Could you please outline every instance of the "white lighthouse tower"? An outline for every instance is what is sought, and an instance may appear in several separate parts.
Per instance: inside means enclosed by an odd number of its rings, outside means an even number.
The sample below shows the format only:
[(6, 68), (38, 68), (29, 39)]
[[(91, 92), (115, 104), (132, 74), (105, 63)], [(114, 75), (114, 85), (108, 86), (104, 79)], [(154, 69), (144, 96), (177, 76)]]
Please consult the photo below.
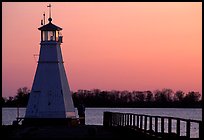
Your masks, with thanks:
[[(50, 8), (50, 15), (48, 19), (49, 23), (38, 28), (41, 32), (40, 52), (39, 57), (37, 69), (35, 75), (34, 80), (29, 98), (25, 116), (25, 121), (31, 119), (37, 120), (42, 119), (44, 120), (50, 118), (55, 119), (72, 118), (76, 118), (76, 115), (74, 106), (66, 74), (63, 63), (63, 60), (61, 50), (62, 36), (60, 36), (60, 32), (62, 29), (52, 23), (51, 12)], [(51, 5), (47, 6), (51, 8)]]

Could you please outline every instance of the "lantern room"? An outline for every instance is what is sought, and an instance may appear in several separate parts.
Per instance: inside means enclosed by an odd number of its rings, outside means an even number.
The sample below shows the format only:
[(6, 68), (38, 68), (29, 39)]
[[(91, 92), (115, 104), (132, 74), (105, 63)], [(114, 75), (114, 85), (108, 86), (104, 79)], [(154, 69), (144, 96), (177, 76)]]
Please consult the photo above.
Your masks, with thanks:
[(41, 32), (41, 42), (50, 41), (54, 41), (62, 43), (62, 36), (60, 35), (61, 33), (59, 32), (63, 29), (53, 24), (52, 24), (51, 20), (52, 22), (52, 18), (50, 18), (48, 19), (49, 23), (48, 24), (41, 26), (43, 27), (38, 28)]

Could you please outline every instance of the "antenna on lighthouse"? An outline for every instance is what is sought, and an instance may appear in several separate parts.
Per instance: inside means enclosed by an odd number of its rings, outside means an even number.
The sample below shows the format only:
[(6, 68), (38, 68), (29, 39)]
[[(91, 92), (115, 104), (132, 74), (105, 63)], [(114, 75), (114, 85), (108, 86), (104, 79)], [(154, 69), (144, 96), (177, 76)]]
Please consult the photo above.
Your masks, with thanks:
[(51, 14), (51, 4), (50, 4), (46, 7), (49, 7), (49, 16), (48, 21), (51, 22), (52, 21)]
[(43, 19), (44, 21), (43, 22), (45, 26), (45, 11), (43, 14)]
[(41, 25), (45, 25), (45, 11), (43, 14), (43, 19), (41, 21)]
[(41, 25), (43, 25), (43, 20), (41, 20)]

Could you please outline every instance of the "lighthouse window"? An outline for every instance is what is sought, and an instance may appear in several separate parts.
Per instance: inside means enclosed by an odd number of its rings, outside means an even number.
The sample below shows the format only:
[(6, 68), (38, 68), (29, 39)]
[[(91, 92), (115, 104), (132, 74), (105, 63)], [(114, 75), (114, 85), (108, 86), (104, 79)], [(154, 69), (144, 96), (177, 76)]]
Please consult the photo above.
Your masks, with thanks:
[(47, 41), (48, 39), (47, 35), (48, 37), (47, 31), (43, 31), (43, 36), (42, 41)]
[(56, 41), (58, 41), (59, 31), (56, 31)]
[(56, 31), (43, 31), (42, 37), (42, 41), (55, 41), (56, 39)]
[(48, 41), (54, 41), (55, 39), (55, 31), (48, 31)]

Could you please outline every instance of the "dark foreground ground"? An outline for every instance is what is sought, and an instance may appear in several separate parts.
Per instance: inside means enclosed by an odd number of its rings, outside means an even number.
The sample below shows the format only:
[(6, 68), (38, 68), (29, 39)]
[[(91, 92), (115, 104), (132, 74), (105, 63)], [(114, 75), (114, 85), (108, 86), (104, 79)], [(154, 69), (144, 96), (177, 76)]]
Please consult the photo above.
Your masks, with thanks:
[(28, 126), (2, 126), (1, 129), (1, 137), (3, 136), (4, 139), (32, 139), (37, 139), (37, 140), (41, 139), (45, 140), (46, 139), (51, 139), (49, 140), (56, 139), (64, 139), (69, 140), (86, 139), (90, 140), (93, 139), (105, 139), (103, 140), (114, 139), (118, 140), (120, 139), (124, 140), (131, 139), (146, 139), (150, 138), (149, 136), (145, 135), (142, 133), (138, 133), (132, 130), (128, 129), (115, 127), (111, 128), (104, 128), (103, 126), (97, 125), (80, 125), (78, 126)]

